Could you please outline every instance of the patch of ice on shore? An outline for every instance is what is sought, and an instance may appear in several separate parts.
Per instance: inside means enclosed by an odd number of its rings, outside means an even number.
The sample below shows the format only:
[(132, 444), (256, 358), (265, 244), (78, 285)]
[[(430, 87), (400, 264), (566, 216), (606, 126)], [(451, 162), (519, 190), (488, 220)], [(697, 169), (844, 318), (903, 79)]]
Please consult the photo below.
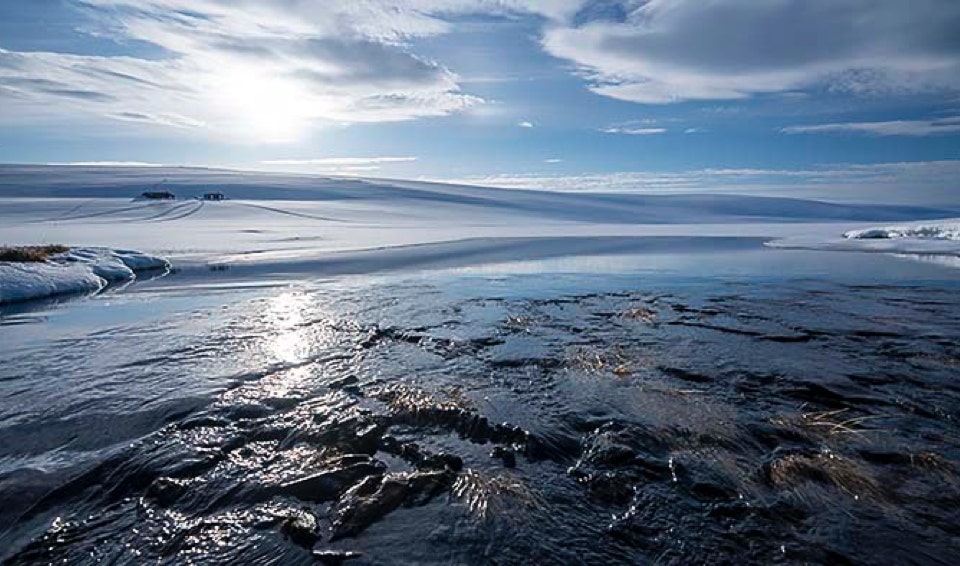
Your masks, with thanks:
[(140, 271), (169, 268), (169, 262), (162, 258), (131, 250), (117, 250), (106, 248), (75, 248), (65, 253), (54, 256), (42, 263), (24, 263), (0, 262), (0, 304), (16, 302), (64, 294), (97, 292), (112, 282), (130, 280)]
[(960, 240), (960, 223), (944, 223), (942, 224), (919, 224), (883, 227), (854, 230), (844, 233), (844, 238), (858, 240), (895, 239), (902, 239), (906, 238), (936, 240)]
[(913, 259), (920, 256), (927, 258), (926, 262), (951, 267), (958, 267), (955, 259), (931, 259), (939, 256), (956, 258), (960, 257), (960, 218), (947, 218), (930, 221), (919, 221), (884, 227), (864, 227), (843, 232), (841, 238), (839, 231), (831, 235), (815, 234), (793, 236), (766, 242), (766, 246), (779, 248), (881, 253), (888, 253)]

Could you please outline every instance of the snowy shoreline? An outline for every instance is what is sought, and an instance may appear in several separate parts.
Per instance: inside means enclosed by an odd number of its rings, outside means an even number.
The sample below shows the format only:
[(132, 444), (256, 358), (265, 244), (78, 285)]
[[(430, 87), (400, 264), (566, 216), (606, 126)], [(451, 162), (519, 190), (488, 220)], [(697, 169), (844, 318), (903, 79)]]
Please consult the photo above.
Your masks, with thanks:
[(112, 283), (133, 280), (138, 272), (170, 269), (170, 263), (165, 259), (137, 251), (94, 247), (80, 247), (52, 256), (45, 262), (0, 262), (0, 305), (62, 295), (98, 292)]

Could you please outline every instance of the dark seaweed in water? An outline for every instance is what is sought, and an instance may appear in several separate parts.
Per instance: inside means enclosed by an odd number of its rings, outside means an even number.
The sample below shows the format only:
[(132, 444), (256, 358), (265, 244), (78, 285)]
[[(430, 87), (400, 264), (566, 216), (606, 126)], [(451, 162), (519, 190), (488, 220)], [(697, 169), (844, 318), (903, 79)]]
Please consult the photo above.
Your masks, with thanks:
[[(732, 287), (721, 293), (691, 287), (669, 293), (631, 292), (525, 300), (459, 298), (397, 286), (359, 297), (296, 293), (298, 355), (293, 360), (234, 375), (233, 385), (208, 403), (199, 401), (166, 415), (167, 425), (58, 476), (25, 468), (7, 471), (1, 478), (3, 539), (8, 563), (181, 562), (289, 564), (492, 563), (955, 563), (960, 553), (960, 436), (956, 420), (960, 406), (960, 309), (953, 289), (837, 286), (787, 289)], [(252, 315), (229, 322), (233, 338), (201, 337), (197, 353), (219, 344), (221, 357), (276, 338)], [(179, 353), (145, 353), (122, 367), (148, 367)], [(198, 371), (189, 361), (179, 371)]]

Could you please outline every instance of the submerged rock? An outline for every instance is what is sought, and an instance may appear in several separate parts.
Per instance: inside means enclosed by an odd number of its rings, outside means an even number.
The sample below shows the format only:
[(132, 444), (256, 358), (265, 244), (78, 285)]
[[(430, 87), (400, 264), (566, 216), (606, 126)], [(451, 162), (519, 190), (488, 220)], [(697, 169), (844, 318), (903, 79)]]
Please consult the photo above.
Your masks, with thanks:
[(618, 503), (624, 503), (634, 496), (634, 487), (639, 481), (666, 480), (673, 477), (673, 472), (666, 458), (666, 448), (653, 434), (639, 427), (607, 423), (596, 429), (584, 439), (581, 456), (574, 466), (567, 469), (569, 474), (589, 489), (591, 495), (601, 500)]
[(311, 421), (291, 430), (280, 445), (284, 448), (291, 447), (301, 442), (326, 447), (335, 447), (343, 452), (373, 455), (377, 450), (387, 425), (387, 419), (382, 415), (377, 415), (366, 409), (348, 405), (341, 407), (324, 407), (313, 415)]
[(359, 384), (359, 379), (354, 375), (348, 375), (348, 376), (334, 380), (328, 383), (328, 387), (331, 389), (342, 389)]
[(379, 392), (377, 398), (391, 406), (393, 422), (418, 426), (440, 427), (456, 432), (463, 438), (479, 443), (492, 442), (510, 444), (525, 444), (530, 438), (529, 433), (521, 428), (507, 423), (496, 424), (473, 410), (466, 408), (457, 400), (440, 400), (425, 392), (407, 387), (397, 387)]
[(346, 492), (337, 507), (333, 524), (333, 540), (356, 535), (373, 523), (402, 505), (411, 506), (423, 505), (440, 493), (450, 488), (456, 477), (454, 473), (446, 471), (420, 472), (389, 474), (380, 478), (369, 477)]
[(500, 446), (496, 446), (490, 453), (490, 457), (500, 459), (505, 467), (510, 468), (514, 468), (516, 465), (516, 456), (514, 451), (510, 449)]
[(273, 412), (271, 408), (258, 403), (244, 403), (229, 407), (226, 412), (227, 417), (234, 420), (259, 419), (269, 416)]
[(160, 477), (150, 484), (146, 492), (146, 496), (152, 499), (162, 507), (166, 507), (172, 504), (184, 494), (188, 488), (188, 481), (167, 477)]
[(387, 467), (384, 463), (364, 455), (347, 456), (339, 461), (340, 466), (299, 479), (282, 484), (280, 488), (281, 493), (293, 496), (305, 501), (323, 502), (335, 500), (350, 487), (365, 479), (369, 479), (373, 476), (378, 477), (385, 473)]
[(678, 483), (696, 499), (704, 502), (736, 500), (739, 496), (738, 487), (736, 483), (706, 462), (692, 459), (685, 459), (681, 460), (673, 460), (672, 469)]
[(299, 510), (284, 520), (281, 526), (281, 531), (295, 543), (306, 548), (311, 548), (320, 538), (318, 521), (312, 513), (304, 510)]
[(411, 442), (404, 443), (399, 441), (394, 436), (384, 436), (381, 442), (381, 449), (388, 453), (398, 456), (420, 470), (445, 470), (460, 471), (463, 467), (463, 461), (459, 456), (445, 452), (435, 454), (425, 450), (415, 443)]

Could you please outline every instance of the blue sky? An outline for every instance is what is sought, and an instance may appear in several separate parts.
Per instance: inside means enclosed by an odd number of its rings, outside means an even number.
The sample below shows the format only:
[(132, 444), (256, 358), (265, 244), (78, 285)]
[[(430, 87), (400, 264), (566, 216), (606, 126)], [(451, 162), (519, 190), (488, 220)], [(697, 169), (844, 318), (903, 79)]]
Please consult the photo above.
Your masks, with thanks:
[(948, 198), (960, 191), (960, 32), (960, 3), (953, 0), (498, 0), (1, 0), (0, 5), (0, 163), (127, 162), (202, 165), (387, 177), (442, 179), (571, 190), (655, 190), (754, 187), (776, 190), (797, 186), (937, 191)]

